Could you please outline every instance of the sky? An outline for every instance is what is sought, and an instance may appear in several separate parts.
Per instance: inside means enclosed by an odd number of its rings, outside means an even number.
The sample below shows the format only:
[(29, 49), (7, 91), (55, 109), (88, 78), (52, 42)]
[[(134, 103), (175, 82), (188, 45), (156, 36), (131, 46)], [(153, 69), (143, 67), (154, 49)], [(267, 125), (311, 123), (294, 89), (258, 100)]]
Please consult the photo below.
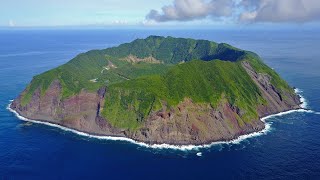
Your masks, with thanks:
[(261, 26), (262, 25), (275, 27), (276, 28), (284, 26), (320, 26), (320, 0), (158, 0), (154, 1), (148, 0), (0, 0), (0, 27), (58, 27), (83, 26), (87, 27), (102, 26), (119, 26), (155, 27), (168, 26), (215, 27)]

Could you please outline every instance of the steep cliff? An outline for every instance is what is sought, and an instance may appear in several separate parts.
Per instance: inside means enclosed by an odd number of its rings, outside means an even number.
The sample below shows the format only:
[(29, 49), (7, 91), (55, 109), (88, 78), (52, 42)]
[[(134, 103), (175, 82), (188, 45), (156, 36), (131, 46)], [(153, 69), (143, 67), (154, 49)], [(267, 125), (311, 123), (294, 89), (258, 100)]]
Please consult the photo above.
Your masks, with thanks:
[(216, 141), (233, 139), (241, 135), (262, 130), (265, 124), (259, 119), (267, 115), (298, 108), (300, 103), (299, 98), (291, 87), (274, 71), (263, 63), (257, 55), (251, 52), (238, 49), (226, 44), (218, 44), (210, 41), (186, 39), (179, 38), (151, 36), (146, 39), (141, 39), (109, 49), (91, 51), (78, 56), (66, 64), (35, 77), (25, 91), (11, 104), (11, 108), (27, 118), (50, 122), (93, 134), (101, 135), (122, 136), (149, 143), (190, 144), (203, 144)]

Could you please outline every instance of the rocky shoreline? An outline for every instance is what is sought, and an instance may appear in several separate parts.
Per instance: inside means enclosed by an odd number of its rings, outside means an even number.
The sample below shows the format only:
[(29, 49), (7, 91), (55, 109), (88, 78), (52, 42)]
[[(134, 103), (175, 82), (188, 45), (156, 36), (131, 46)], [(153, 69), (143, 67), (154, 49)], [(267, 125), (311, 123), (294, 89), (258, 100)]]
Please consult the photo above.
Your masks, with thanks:
[(194, 143), (176, 142), (154, 141), (142, 140), (126, 133), (126, 131), (120, 131), (116, 129), (110, 130), (114, 132), (112, 133), (98, 133), (91, 131), (87, 131), (83, 129), (73, 127), (72, 124), (66, 124), (57, 122), (59, 121), (51, 120), (35, 119), (25, 116), (20, 112), (12, 107), (12, 102), (9, 107), (11, 112), (14, 112), (17, 116), (20, 119), (34, 122), (34, 121), (42, 123), (47, 123), (51, 125), (56, 125), (70, 129), (76, 131), (80, 133), (85, 133), (89, 135), (100, 137), (126, 138), (127, 138), (136, 142), (140, 143), (144, 143), (147, 145), (159, 145), (163, 144), (175, 146), (199, 146), (208, 145), (217, 142), (229, 142), (237, 139), (241, 136), (244, 136), (249, 135), (253, 133), (257, 133), (262, 131), (266, 128), (265, 126), (265, 122), (261, 121), (261, 119), (266, 117), (275, 115), (276, 114), (285, 112), (289, 111), (302, 109), (301, 107), (297, 107), (274, 113), (266, 114), (265, 115), (260, 117), (258, 123), (259, 121), (259, 124), (251, 129), (249, 129), (245, 132), (236, 134), (227, 138), (223, 138), (219, 139), (203, 141), (204, 142)]
[[(290, 113), (295, 112), (299, 112), (299, 110), (308, 111), (303, 108), (298, 108), (269, 115), (259, 118), (265, 125), (263, 129), (252, 132), (247, 134), (243, 134), (236, 137), (232, 139), (226, 140), (222, 140), (200, 144), (159, 144), (153, 143), (155, 144), (150, 144), (132, 139), (125, 136), (104, 135), (87, 132), (80, 131), (80, 130), (69, 127), (64, 126), (64, 125), (48, 121), (40, 120), (29, 119), (21, 115), (15, 110), (11, 108), (12, 102), (6, 107), (10, 112), (14, 113), (18, 119), (29, 122), (42, 124), (54, 127), (59, 128), (66, 131), (72, 132), (79, 135), (91, 138), (119, 141), (125, 141), (149, 148), (164, 149), (188, 150), (192, 150), (202, 148), (208, 148), (216, 144), (220, 144), (237, 143), (245, 139), (254, 137), (262, 135), (268, 132), (271, 126), (265, 122), (265, 119), (279, 115), (283, 113), (289, 112)], [(301, 102), (301, 104), (303, 103), (305, 102)]]

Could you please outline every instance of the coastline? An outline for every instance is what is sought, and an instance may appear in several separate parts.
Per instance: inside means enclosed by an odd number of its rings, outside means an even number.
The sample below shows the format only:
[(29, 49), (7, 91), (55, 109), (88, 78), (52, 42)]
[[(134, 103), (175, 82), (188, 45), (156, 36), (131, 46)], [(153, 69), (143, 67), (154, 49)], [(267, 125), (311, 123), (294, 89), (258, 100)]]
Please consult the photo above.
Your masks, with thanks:
[(296, 88), (295, 91), (300, 97), (301, 104), (299, 109), (294, 109), (269, 115), (259, 119), (265, 124), (265, 128), (260, 131), (255, 132), (248, 134), (241, 135), (234, 139), (229, 141), (216, 141), (208, 144), (200, 145), (183, 145), (161, 144), (149, 144), (142, 142), (137, 141), (126, 137), (106, 136), (100, 135), (95, 135), (85, 132), (83, 132), (54, 123), (43, 121), (29, 119), (22, 116), (16, 111), (10, 108), (11, 100), (7, 108), (10, 112), (14, 113), (17, 118), (21, 120), (34, 123), (41, 124), (53, 127), (58, 128), (65, 131), (74, 133), (78, 135), (90, 138), (98, 139), (102, 140), (123, 141), (135, 144), (142, 147), (156, 149), (168, 149), (186, 151), (194, 150), (198, 150), (211, 147), (215, 145), (222, 144), (237, 144), (246, 139), (247, 139), (267, 134), (271, 129), (271, 123), (266, 122), (267, 119), (284, 115), (296, 112), (314, 113), (314, 111), (306, 109), (307, 105), (306, 99), (300, 94), (302, 91)]

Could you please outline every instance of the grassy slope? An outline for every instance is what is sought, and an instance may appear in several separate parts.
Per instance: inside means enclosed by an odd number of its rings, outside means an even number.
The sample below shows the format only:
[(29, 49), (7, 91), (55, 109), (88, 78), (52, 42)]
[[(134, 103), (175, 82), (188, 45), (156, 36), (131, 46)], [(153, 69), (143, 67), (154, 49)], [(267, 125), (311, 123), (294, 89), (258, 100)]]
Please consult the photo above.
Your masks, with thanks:
[[(89, 52), (81, 54), (66, 64), (36, 76), (33, 79), (22, 98), (22, 105), (26, 105), (30, 101), (32, 96), (36, 89), (40, 87), (41, 91), (43, 95), (50, 85), (54, 80), (58, 80), (62, 85), (62, 98), (67, 98), (78, 93), (83, 89), (94, 92), (98, 90), (101, 87), (115, 83), (124, 81), (127, 79), (131, 79), (142, 76), (156, 74), (162, 74), (166, 72), (168, 68), (173, 65), (167, 64), (151, 64), (142, 62), (134, 64), (119, 60), (116, 58), (107, 57), (100, 51), (89, 51)], [(108, 63), (109, 60), (118, 67), (114, 69), (102, 71)], [(97, 79), (96, 83), (89, 81), (93, 79)]]
[[(130, 79), (145, 75), (156, 74), (161, 74), (165, 72), (171, 64), (175, 64), (184, 61), (189, 61), (192, 59), (208, 60), (217, 59), (236, 61), (238, 56), (245, 52), (226, 44), (219, 44), (205, 40), (197, 40), (180, 38), (152, 36), (145, 39), (138, 39), (130, 43), (123, 44), (117, 47), (110, 48), (103, 50), (95, 50), (80, 54), (69, 62), (59, 67), (34, 77), (27, 90), (23, 95), (22, 101), (22, 105), (26, 105), (30, 102), (32, 95), (39, 86), (43, 95), (53, 80), (60, 80), (63, 89), (62, 98), (66, 98), (79, 93), (82, 89), (86, 89), (90, 91), (95, 91), (100, 87), (111, 83), (120, 82), (127, 78)], [(152, 65), (144, 63), (140, 63), (135, 65), (118, 60), (127, 56), (132, 55), (142, 58), (152, 56), (165, 63), (161, 65)], [(102, 68), (108, 64), (108, 59), (118, 66), (118, 69), (109, 72), (105, 71), (101, 75)], [(91, 79), (95, 79), (98, 78), (98, 83), (89, 82)]]
[(22, 98), (22, 105), (26, 105), (30, 100), (35, 90), (40, 87), (41, 91), (41, 94), (44, 94), (52, 82), (52, 81), (57, 80), (62, 84), (63, 91), (61, 95), (64, 98), (69, 97), (80, 92), (84, 88), (91, 90), (96, 90), (101, 85), (92, 83), (88, 80), (94, 78), (100, 73), (98, 67), (106, 66), (106, 61), (103, 54), (99, 51), (89, 51), (89, 52), (81, 54), (76, 57), (67, 63), (54, 69), (48, 71), (39, 75), (35, 76), (30, 84), (27, 88), (26, 92)]
[(102, 114), (115, 126), (123, 128), (136, 129), (144, 118), (152, 111), (156, 111), (162, 109), (162, 102), (166, 102), (168, 107), (173, 107), (186, 98), (190, 98), (197, 103), (209, 103), (213, 106), (217, 105), (223, 95), (224, 95), (230, 103), (235, 105), (242, 109), (245, 113), (241, 119), (247, 122), (258, 117), (255, 107), (259, 103), (263, 103), (263, 100), (257, 87), (246, 72), (242, 67), (240, 62), (230, 62), (217, 60), (205, 62), (207, 61), (194, 60), (187, 63), (174, 66), (165, 75), (157, 75), (139, 78), (111, 85), (108, 90), (107, 95), (107, 100)]

